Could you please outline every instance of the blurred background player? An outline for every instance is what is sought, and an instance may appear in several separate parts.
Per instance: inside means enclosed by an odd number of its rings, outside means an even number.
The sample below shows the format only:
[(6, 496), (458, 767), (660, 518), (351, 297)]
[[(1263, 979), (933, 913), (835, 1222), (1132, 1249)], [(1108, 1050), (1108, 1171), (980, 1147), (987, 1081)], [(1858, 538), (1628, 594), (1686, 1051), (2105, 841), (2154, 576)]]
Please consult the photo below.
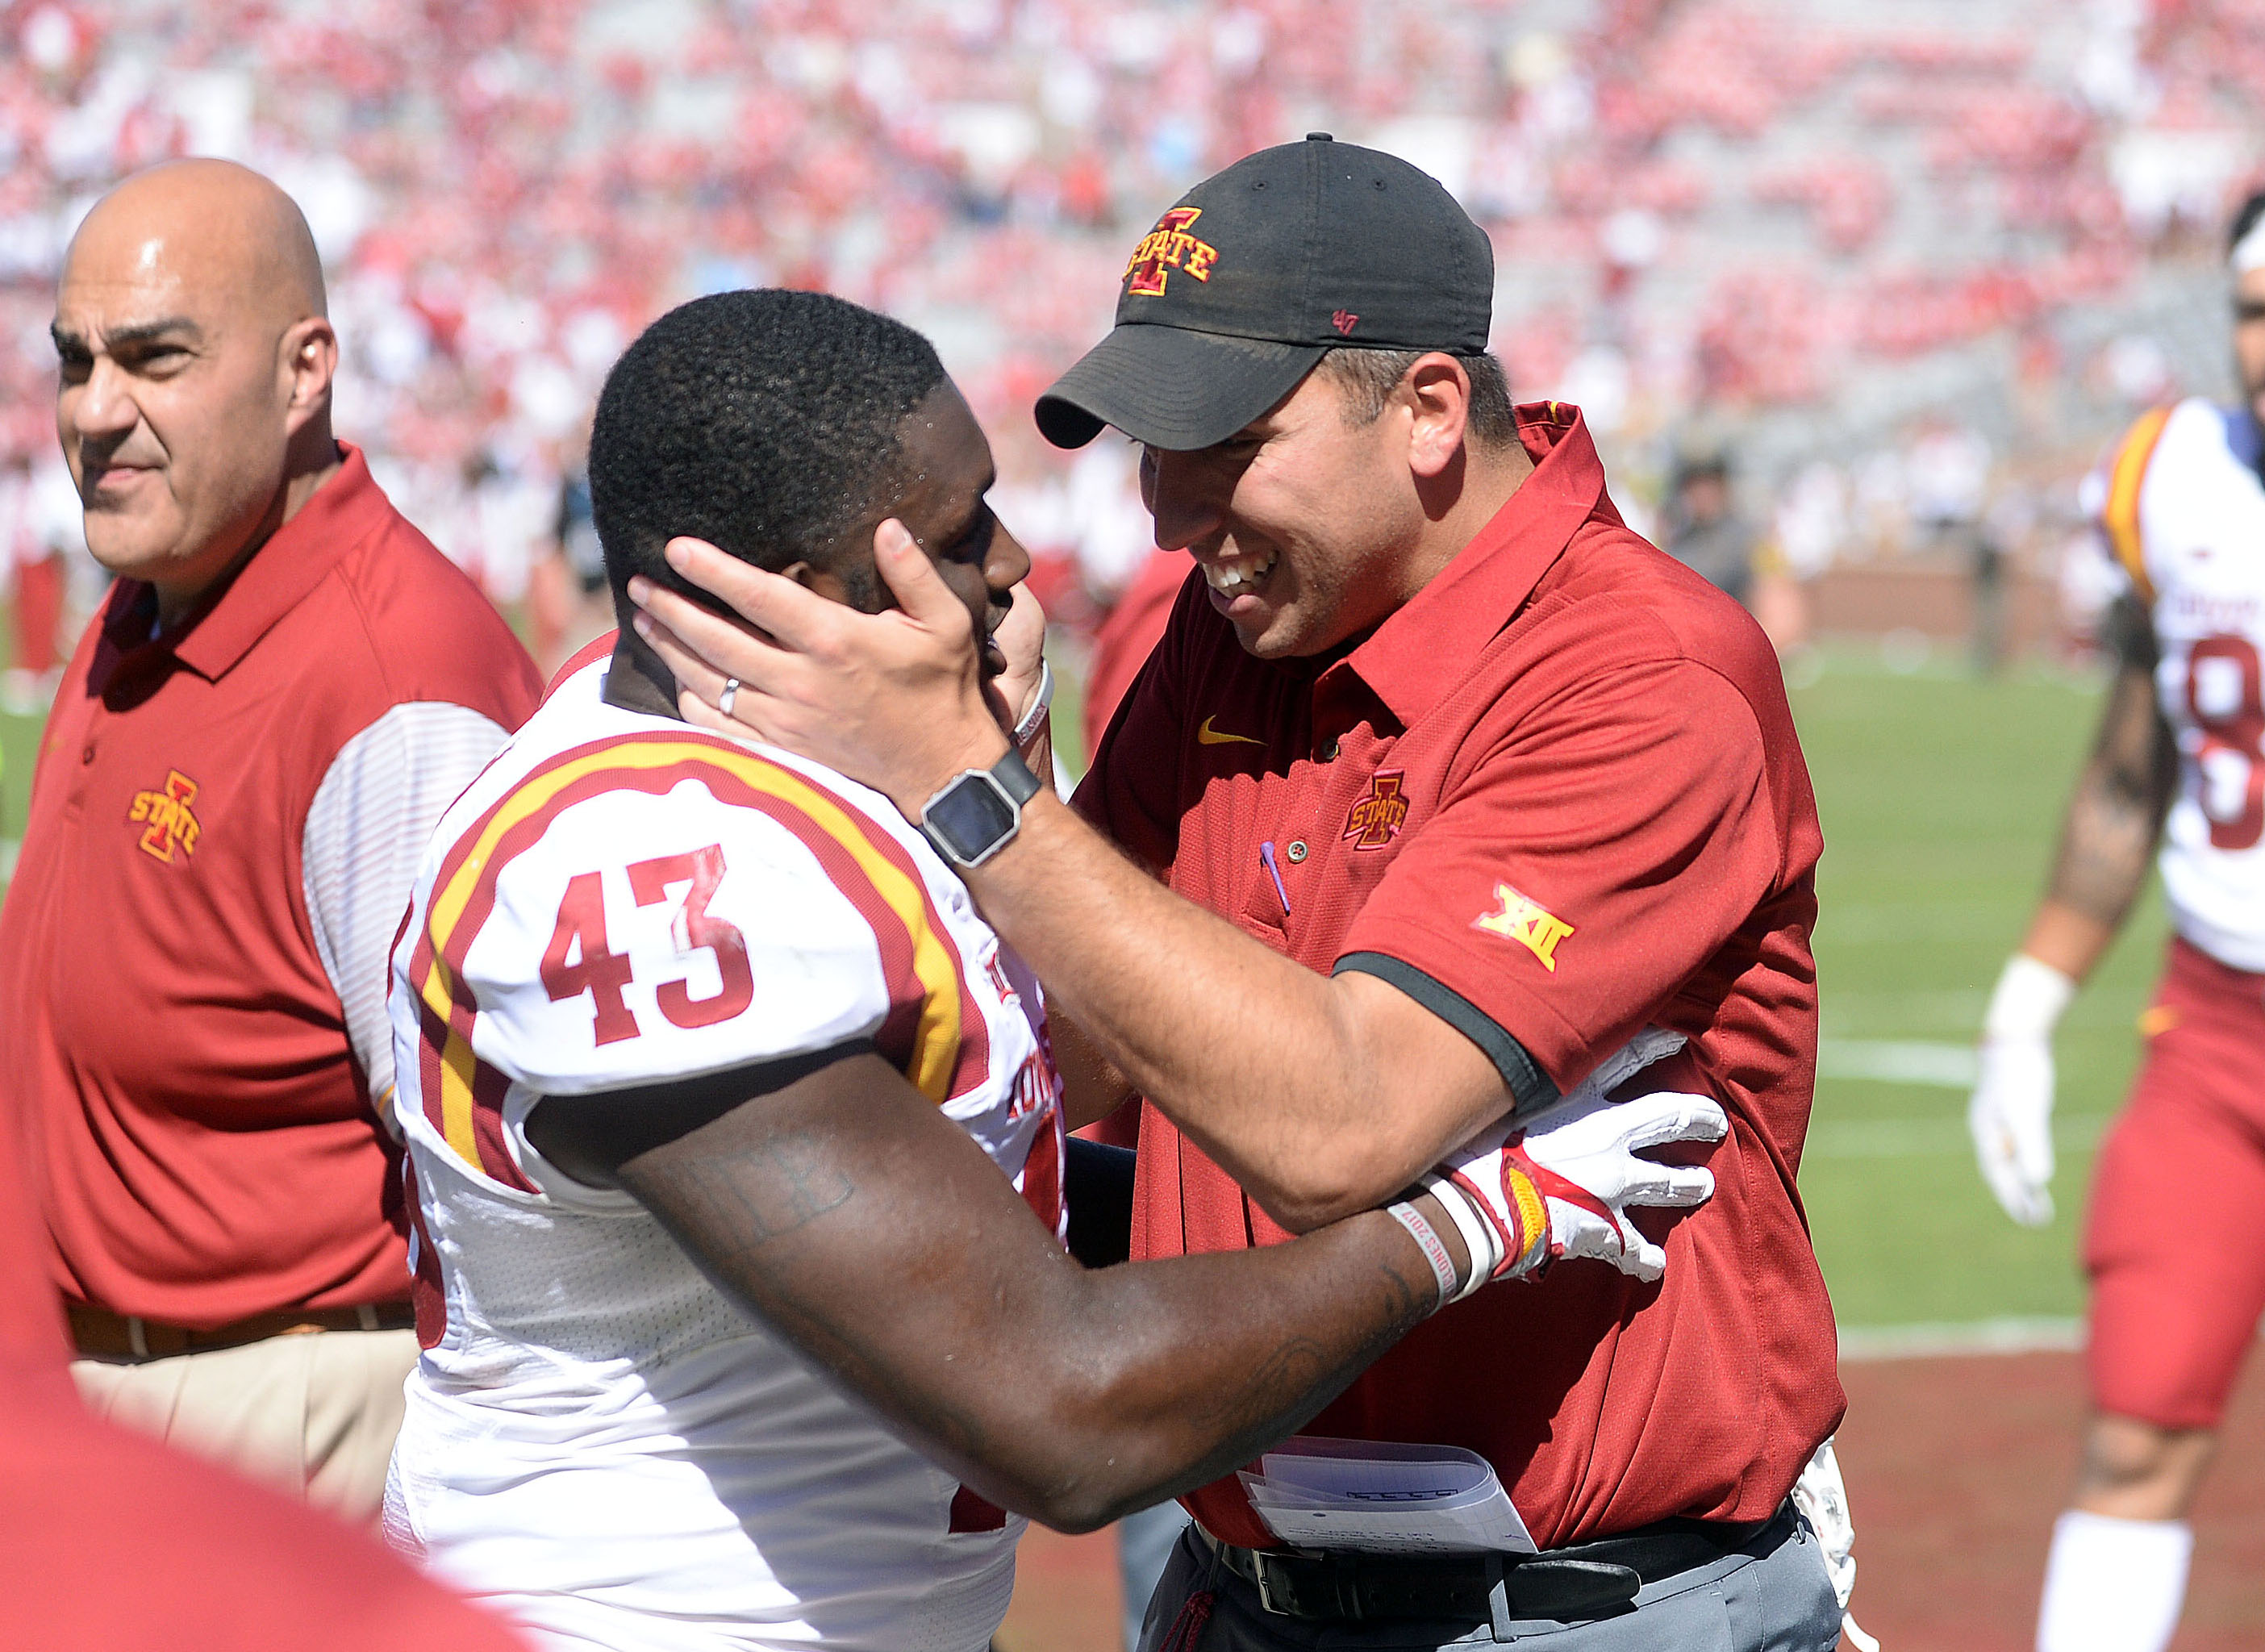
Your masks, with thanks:
[(1661, 548), (1745, 607), (1753, 607), (1758, 532), (1736, 509), (1732, 495), (1730, 462), (1720, 451), (1692, 455), (1676, 467), (1670, 505), (1663, 515)]
[(2176, 931), (2156, 1000), (2142, 1021), (2146, 1062), (2097, 1160), (2083, 1254), (2092, 1292), (2087, 1366), (2094, 1409), (2073, 1504), (2056, 1525), (2038, 1629), (2039, 1652), (2160, 1652), (2179, 1617), (2193, 1540), (2186, 1519), (2232, 1386), (2265, 1308), (2265, 710), (2259, 676), (2265, 618), (2265, 193), (2243, 204), (2231, 229), (2236, 364), (2245, 403), (2229, 409), (2197, 397), (2141, 418), (2089, 485), (2101, 529), (2129, 583), (2104, 628), (2119, 666), (2094, 748), (2069, 803), (2057, 862), (2045, 898), (1991, 999), (1969, 1117), (1985, 1178), (2016, 1221), (2039, 1226), (2052, 1216), (2053, 1028), (2130, 913), (2159, 836), (2161, 872)]
[(385, 499), (357, 449), (333, 440), (330, 416), (338, 349), (315, 247), (298, 207), (268, 179), (229, 162), (177, 161), (132, 177), (96, 204), (72, 240), (54, 305), (57, 432), (83, 506), (88, 549), (119, 580), (69, 662), (33, 775), (29, 824), (0, 923), (0, 1103), (23, 1139), (47, 1241), (47, 1275), (66, 1297), (80, 1386), (97, 1411), (222, 1458), (359, 1519), (374, 1517), (413, 1357), (395, 1142), (378, 1121), (393, 1082), (382, 969), (430, 825), (533, 705), (540, 685), (503, 621)]
[[(1393, 1218), (1363, 1211), (1299, 1244), (1242, 1256), (1083, 1270), (1065, 1254), (1060, 1095), (1038, 984), (976, 915), (944, 860), (956, 841), (908, 827), (886, 800), (820, 768), (686, 726), (668, 672), (627, 628), (608, 657), (594, 649), (442, 819), (394, 958), (393, 1013), (418, 1208), (420, 1361), (387, 1496), (388, 1532), (558, 1644), (628, 1652), (806, 1645), (972, 1652), (1006, 1609), (1019, 1512), (1081, 1528), (1169, 1494), (1282, 1437), (1463, 1282), (1520, 1276), (1570, 1245), (1656, 1279), (1660, 1253), (1633, 1240), (1621, 1205), (1696, 1204), (1708, 1174), (1630, 1159), (1644, 1145), (1718, 1139), (1727, 1122), (1710, 1101), (1673, 1095), (1606, 1106), (1527, 1137), (1523, 1151), (1569, 1175), (1500, 1259), (1439, 1275)], [(989, 446), (926, 339), (900, 324), (829, 296), (768, 289), (696, 300), (647, 329), (608, 378), (593, 437), (593, 497), (618, 602), (634, 578), (674, 579), (661, 549), (674, 529), (705, 534), (839, 601), (877, 611), (876, 538), (924, 545), (962, 617), (987, 637), (1005, 620), (1029, 559), (989, 511)], [(1489, 1150), (1471, 1175), (1502, 1184), (1509, 1155)], [(1599, 1149), (1579, 1166), (1551, 1155), (1576, 1139)], [(1626, 1170), (1655, 1184), (1642, 1195), (1598, 1178)], [(1458, 1191), (1417, 1197), (1444, 1225)], [(1028, 746), (1045, 764), (1043, 690)], [(1010, 753), (1026, 801), (1039, 782)], [(1022, 717), (1028, 676), (1001, 702)]]

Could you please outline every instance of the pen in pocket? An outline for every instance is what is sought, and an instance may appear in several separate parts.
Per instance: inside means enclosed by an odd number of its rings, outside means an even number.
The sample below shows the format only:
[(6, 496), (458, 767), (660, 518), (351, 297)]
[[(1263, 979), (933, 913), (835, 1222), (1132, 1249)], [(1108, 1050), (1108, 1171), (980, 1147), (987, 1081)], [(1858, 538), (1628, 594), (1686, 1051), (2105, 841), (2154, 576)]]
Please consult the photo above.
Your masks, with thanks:
[(1274, 844), (1270, 841), (1261, 843), (1259, 854), (1262, 863), (1271, 877), (1286, 917), (1290, 912), (1291, 905), (1277, 864)]

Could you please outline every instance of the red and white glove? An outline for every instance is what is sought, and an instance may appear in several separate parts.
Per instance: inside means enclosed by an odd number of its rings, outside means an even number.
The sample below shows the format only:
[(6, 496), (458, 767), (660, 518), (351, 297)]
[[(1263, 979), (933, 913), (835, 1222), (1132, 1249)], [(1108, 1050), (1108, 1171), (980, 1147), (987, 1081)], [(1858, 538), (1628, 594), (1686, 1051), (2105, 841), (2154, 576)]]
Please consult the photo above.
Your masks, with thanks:
[(1694, 1094), (1663, 1090), (1616, 1103), (1605, 1095), (1635, 1072), (1682, 1046), (1680, 1036), (1647, 1029), (1567, 1096), (1522, 1125), (1492, 1125), (1420, 1180), (1422, 1188), (1437, 1197), (1460, 1234), (1472, 1263), (1451, 1292), (1449, 1276), (1441, 1275), (1443, 1306), (1494, 1280), (1533, 1277), (1560, 1257), (1595, 1257), (1648, 1283), (1663, 1277), (1665, 1252), (1638, 1232), (1627, 1212), (1633, 1207), (1692, 1208), (1712, 1197), (1715, 1178), (1704, 1167), (1673, 1166), (1635, 1156), (1644, 1150), (1678, 1142), (1718, 1143), (1728, 1132), (1728, 1118), (1715, 1100)]

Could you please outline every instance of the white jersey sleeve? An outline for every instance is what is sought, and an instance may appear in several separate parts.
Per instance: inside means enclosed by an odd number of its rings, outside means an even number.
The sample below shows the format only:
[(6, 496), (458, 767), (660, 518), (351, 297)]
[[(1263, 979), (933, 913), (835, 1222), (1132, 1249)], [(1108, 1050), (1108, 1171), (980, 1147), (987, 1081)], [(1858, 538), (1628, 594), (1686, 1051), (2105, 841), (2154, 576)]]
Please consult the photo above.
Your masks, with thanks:
[(567, 804), (475, 876), (465, 907), (441, 957), (453, 1015), (471, 1008), (470, 1052), (511, 1081), (546, 1095), (586, 1094), (684, 1079), (885, 1036), (899, 1011), (916, 1015), (925, 997), (917, 965), (918, 895), (854, 826), (837, 832), (812, 810), (760, 797), (719, 799), (710, 775), (659, 790), (610, 786)]
[(484, 811), (429, 870), (400, 959), (423, 1028), (419, 1092), (504, 1083), (538, 1095), (590, 1095), (705, 1075), (867, 1038), (939, 1103), (946, 1100), (960, 1037), (960, 972), (933, 899), (906, 851), (830, 794), (761, 759), (684, 757), (688, 746), (668, 746), (666, 764), (634, 765), (619, 748), (540, 770)]
[(349, 1045), (361, 1066), (381, 1118), (391, 1117), (385, 1100), (395, 1085), (391, 1032), (386, 1008), (387, 956), (411, 899), (420, 851), (443, 811), (507, 741), (507, 731), (479, 711), (453, 703), (428, 702), (397, 704), (348, 741), (333, 760), (309, 808), (302, 834), (302, 888), (318, 955), (341, 1004)]

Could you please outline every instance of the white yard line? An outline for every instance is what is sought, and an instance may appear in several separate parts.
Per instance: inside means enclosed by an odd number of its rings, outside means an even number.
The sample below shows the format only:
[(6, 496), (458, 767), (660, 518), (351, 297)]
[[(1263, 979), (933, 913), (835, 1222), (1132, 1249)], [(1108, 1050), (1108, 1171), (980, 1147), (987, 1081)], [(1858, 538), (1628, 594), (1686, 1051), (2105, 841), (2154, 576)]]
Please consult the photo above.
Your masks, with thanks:
[(1968, 1322), (1925, 1323), (1894, 1327), (1842, 1327), (1839, 1328), (1839, 1357), (1844, 1364), (1909, 1358), (2020, 1354), (2043, 1351), (2074, 1351), (2083, 1345), (2083, 1323), (2076, 1318), (2009, 1317)]
[(0, 839), (0, 884), (5, 884), (12, 877), (21, 848), (20, 840)]
[(1955, 1088), (1970, 1088), (1977, 1078), (1977, 1054), (1972, 1044), (1886, 1040), (1824, 1039), (1819, 1044), (1818, 1077)]
[[(1970, 1155), (1973, 1150), (1962, 1108), (1955, 1117), (1858, 1120), (1829, 1119), (1814, 1122), (1810, 1129), (1803, 1160), (1870, 1159)], [(2056, 1146), (2063, 1151), (2087, 1152), (2095, 1146), (2109, 1121), (2110, 1115), (2057, 1115), (2053, 1131)]]

